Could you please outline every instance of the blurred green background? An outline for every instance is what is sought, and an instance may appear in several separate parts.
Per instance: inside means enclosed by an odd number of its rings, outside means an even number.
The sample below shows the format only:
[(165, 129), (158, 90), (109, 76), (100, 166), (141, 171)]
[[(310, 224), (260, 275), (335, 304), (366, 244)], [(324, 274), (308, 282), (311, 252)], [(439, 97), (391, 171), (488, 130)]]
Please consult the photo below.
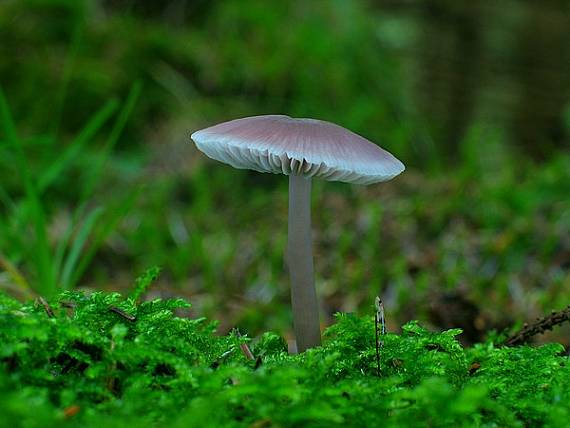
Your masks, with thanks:
[[(76, 287), (124, 290), (143, 269), (157, 264), (164, 270), (151, 296), (186, 296), (193, 304), (192, 314), (220, 319), (222, 332), (237, 326), (254, 336), (269, 328), (289, 336), (291, 321), (287, 273), (283, 260), (286, 242), (287, 182), (286, 177), (236, 170), (206, 158), (190, 142), (191, 131), (242, 116), (276, 113), (329, 120), (353, 130), (388, 149), (408, 166), (405, 174), (388, 183), (364, 187), (316, 181), (313, 197), (315, 260), (323, 324), (329, 324), (335, 311), (371, 313), (374, 295), (384, 298), (389, 330), (412, 318), (436, 328), (461, 327), (465, 343), (481, 340), (489, 329), (501, 329), (570, 305), (570, 4), (564, 0), (503, 2), (435, 0), (376, 1), (190, 0), (1, 0), (0, 9), (0, 287), (23, 298)], [(569, 341), (569, 327), (540, 339)]]

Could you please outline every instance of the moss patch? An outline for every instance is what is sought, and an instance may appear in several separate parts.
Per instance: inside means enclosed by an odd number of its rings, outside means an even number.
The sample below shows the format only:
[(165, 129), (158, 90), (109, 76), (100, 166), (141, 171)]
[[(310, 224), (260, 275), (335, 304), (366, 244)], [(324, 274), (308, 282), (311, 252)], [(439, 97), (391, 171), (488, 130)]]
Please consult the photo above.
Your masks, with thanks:
[(215, 335), (215, 324), (203, 320), (177, 317), (174, 312), (189, 305), (183, 300), (156, 300), (140, 303), (115, 293), (92, 293), (67, 292), (50, 302), (51, 313), (40, 303), (20, 303), (0, 294), (0, 412), (5, 426), (43, 427), (52, 426), (236, 426), (268, 427), (273, 426), (564, 426), (570, 411), (570, 372), (562, 345), (551, 344), (535, 348), (525, 346), (513, 348), (497, 347), (491, 342), (464, 349), (456, 339), (460, 329), (432, 334), (414, 321), (403, 326), (401, 334), (386, 334), (381, 356), (381, 376), (377, 377), (373, 320), (344, 314), (338, 315), (336, 324), (327, 330), (323, 347), (295, 356), (288, 355), (284, 341), (272, 332), (249, 344), (256, 360), (247, 359), (240, 347), (250, 339), (236, 335), (221, 336)]

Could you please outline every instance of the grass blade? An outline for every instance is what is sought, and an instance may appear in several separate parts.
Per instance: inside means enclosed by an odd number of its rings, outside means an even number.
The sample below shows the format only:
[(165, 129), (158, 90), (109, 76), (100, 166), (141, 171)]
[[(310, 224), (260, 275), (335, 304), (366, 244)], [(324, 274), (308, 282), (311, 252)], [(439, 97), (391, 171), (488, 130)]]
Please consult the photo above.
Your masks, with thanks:
[(90, 174), (86, 180), (82, 194), (81, 200), (86, 201), (91, 195), (98, 182), (106, 162), (110, 154), (120, 137), (133, 110), (140, 96), (142, 89), (142, 85), (140, 81), (136, 81), (132, 86), (121, 110), (118, 116), (106, 142), (101, 155), (88, 172)]
[(40, 178), (38, 188), (40, 193), (44, 192), (53, 182), (69, 165), (73, 161), (83, 148), (87, 142), (91, 140), (94, 136), (115, 112), (118, 107), (118, 100), (111, 100), (104, 105), (90, 120), (80, 133), (66, 149), (63, 153), (44, 173)]
[(29, 165), (26, 158), (23, 148), (17, 136), (16, 127), (2, 89), (0, 87), (0, 128), (3, 132), (9, 144), (12, 148), (15, 154), (16, 167), (20, 173), (25, 185), (25, 195), (27, 203), (30, 207), (35, 234), (35, 245), (29, 246), (34, 250), (30, 256), (35, 263), (38, 276), (38, 288), (43, 294), (50, 295), (55, 292), (56, 286), (55, 278), (52, 265), (44, 210), (40, 200), (36, 186), (31, 174)]
[(30, 298), (34, 296), (34, 293), (29, 284), (25, 278), (15, 266), (6, 258), (0, 254), (0, 268), (8, 273), (14, 283), (18, 288), (18, 289), (26, 298)]
[(107, 213), (112, 213), (112, 215), (103, 222), (99, 227), (98, 232), (94, 234), (95, 236), (92, 243), (87, 250), (66, 285), (70, 288), (74, 288), (77, 284), (99, 249), (103, 244), (107, 238), (116, 228), (118, 224), (132, 207), (144, 188), (141, 187), (122, 200), (118, 207), (107, 210)]
[(56, 247), (54, 258), (54, 270), (58, 273), (58, 277), (61, 278), (61, 272), (64, 260), (65, 252), (69, 245), (72, 236), (77, 224), (79, 220), (83, 215), (87, 207), (87, 204), (82, 204), (74, 211), (71, 222), (64, 232), (60, 238)]
[(55, 140), (61, 124), (62, 115), (68, 90), (72, 75), (73, 69), (81, 47), (83, 36), (85, 21), (83, 13), (79, 13), (79, 16), (75, 18), (76, 21), (74, 26), (69, 48), (69, 53), (66, 57), (62, 75), (61, 85), (56, 97), (54, 104), (55, 108), (55, 112), (53, 122), (53, 128), (51, 133), (54, 137)]
[(102, 208), (98, 207), (88, 214), (79, 231), (76, 238), (71, 246), (69, 253), (64, 264), (61, 276), (61, 284), (64, 289), (70, 289), (70, 279), (78, 262), (81, 252), (84, 247), (87, 240), (94, 228), (97, 221), (103, 212)]

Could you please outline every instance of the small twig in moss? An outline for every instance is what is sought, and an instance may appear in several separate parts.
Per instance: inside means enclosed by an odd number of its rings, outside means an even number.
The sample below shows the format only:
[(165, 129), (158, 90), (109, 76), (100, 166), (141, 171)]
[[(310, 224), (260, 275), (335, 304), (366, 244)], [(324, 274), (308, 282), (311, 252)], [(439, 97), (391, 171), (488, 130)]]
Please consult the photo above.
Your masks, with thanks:
[(240, 343), (240, 348), (248, 360), (255, 360), (255, 358), (248, 345), (249, 344), (244, 343)]
[(131, 315), (119, 308), (115, 306), (110, 306), (109, 309), (109, 311), (113, 312), (122, 317), (132, 322), (136, 321), (136, 317), (132, 315)]
[(560, 311), (554, 311), (549, 315), (542, 318), (538, 318), (535, 322), (531, 324), (525, 323), (519, 331), (506, 339), (503, 344), (506, 346), (515, 346), (523, 344), (529, 341), (533, 337), (543, 333), (548, 330), (552, 330), (553, 327), (564, 323), (565, 322), (570, 321), (570, 305), (568, 307)]
[(375, 319), (376, 352), (377, 372), (377, 376), (380, 377), (380, 353), (382, 348), (384, 344), (381, 336), (384, 336), (386, 333), (384, 313), (384, 309), (382, 300), (377, 296), (375, 300), (375, 310), (376, 308)]
[(77, 304), (73, 302), (67, 301), (61, 301), (60, 304), (63, 307), (70, 309), (75, 309), (77, 306)]
[(72, 315), (75, 311), (77, 307), (77, 305), (75, 302), (67, 301), (61, 301), (60, 304), (61, 307), (67, 309), (66, 313), (67, 313), (68, 316)]
[(72, 405), (64, 409), (63, 414), (65, 419), (68, 419), (73, 417), (79, 413), (81, 409), (80, 406), (76, 405)]
[(37, 300), (38, 303), (42, 305), (49, 318), (54, 318), (55, 316), (53, 309), (51, 307), (47, 301), (41, 296), (39, 296)]
[[(240, 348), (242, 352), (248, 360), (255, 360), (255, 358), (249, 347), (247, 343), (240, 343)], [(238, 338), (241, 338), (242, 336), (239, 330), (235, 329), (235, 333)]]
[(262, 365), (263, 361), (261, 356), (258, 356), (255, 361), (254, 370), (256, 370)]

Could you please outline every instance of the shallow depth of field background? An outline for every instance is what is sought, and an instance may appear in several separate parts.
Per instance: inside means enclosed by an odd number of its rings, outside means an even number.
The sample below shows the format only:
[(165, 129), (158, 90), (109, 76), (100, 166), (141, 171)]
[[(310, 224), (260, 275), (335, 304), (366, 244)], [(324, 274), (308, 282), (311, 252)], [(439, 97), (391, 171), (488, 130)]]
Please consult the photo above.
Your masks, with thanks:
[[(16, 296), (50, 295), (63, 288), (126, 290), (146, 267), (157, 265), (164, 269), (151, 295), (187, 297), (193, 304), (191, 315), (219, 319), (221, 333), (236, 326), (253, 336), (270, 329), (289, 336), (291, 323), (287, 271), (283, 261), (287, 228), (287, 177), (242, 171), (209, 160), (190, 143), (190, 132), (223, 121), (250, 115), (276, 113), (329, 120), (353, 130), (389, 150), (407, 165), (407, 172), (390, 182), (366, 187), (320, 181), (314, 182), (313, 206), (316, 276), (323, 325), (329, 325), (336, 311), (371, 313), (374, 296), (380, 295), (385, 303), (389, 329), (395, 330), (412, 318), (435, 329), (462, 327), (464, 343), (481, 340), (490, 329), (500, 330), (570, 305), (570, 5), (565, 0), (500, 2), (332, 0), (328, 1), (206, 0), (1, 0), (0, 5), (0, 86), (3, 93), (0, 114), (0, 287)], [(569, 344), (569, 327), (540, 338)]]

